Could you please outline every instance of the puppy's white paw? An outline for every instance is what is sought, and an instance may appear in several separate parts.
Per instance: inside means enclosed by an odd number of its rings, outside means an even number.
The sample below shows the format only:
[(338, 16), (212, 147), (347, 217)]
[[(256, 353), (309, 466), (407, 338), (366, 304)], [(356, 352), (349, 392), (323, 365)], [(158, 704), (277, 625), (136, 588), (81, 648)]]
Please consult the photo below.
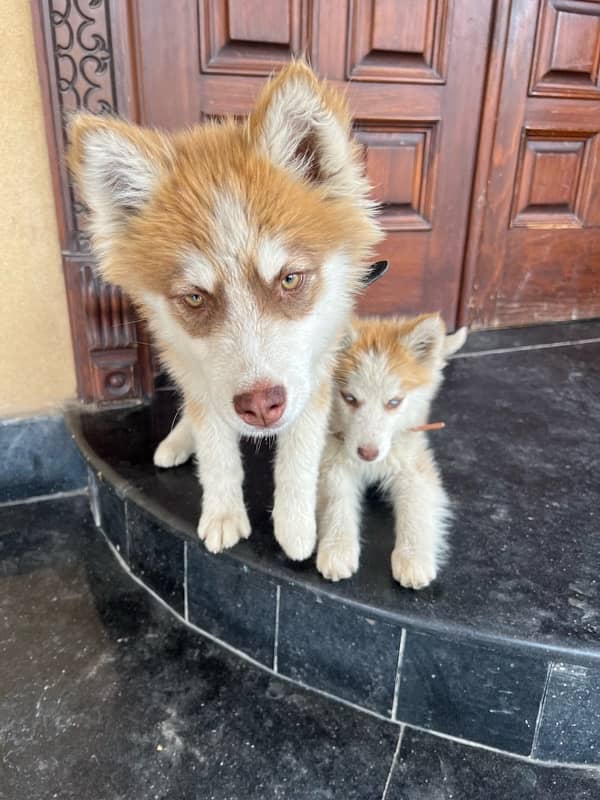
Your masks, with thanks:
[(154, 454), (153, 459), (155, 466), (162, 468), (171, 468), (183, 464), (189, 459), (193, 452), (193, 448), (182, 442), (166, 437), (158, 446)]
[(251, 526), (245, 508), (241, 508), (222, 513), (203, 513), (199, 521), (198, 530), (199, 538), (204, 541), (207, 550), (213, 553), (218, 553), (233, 546), (241, 539), (248, 538), (251, 532)]
[(292, 513), (286, 517), (279, 515), (274, 518), (274, 531), (275, 537), (288, 558), (295, 561), (301, 561), (311, 557), (316, 544), (316, 523), (315, 516), (303, 515), (296, 513)]
[(420, 558), (416, 556), (408, 557), (400, 551), (396, 549), (392, 552), (391, 559), (391, 564), (393, 577), (397, 581), (404, 587), (418, 590), (426, 587), (436, 578), (437, 570), (435, 562), (433, 559), (425, 557)]
[(358, 571), (359, 559), (359, 547), (357, 542), (342, 541), (335, 544), (320, 543), (318, 550), (316, 564), (318, 571), (326, 578), (332, 581), (337, 581), (349, 578)]

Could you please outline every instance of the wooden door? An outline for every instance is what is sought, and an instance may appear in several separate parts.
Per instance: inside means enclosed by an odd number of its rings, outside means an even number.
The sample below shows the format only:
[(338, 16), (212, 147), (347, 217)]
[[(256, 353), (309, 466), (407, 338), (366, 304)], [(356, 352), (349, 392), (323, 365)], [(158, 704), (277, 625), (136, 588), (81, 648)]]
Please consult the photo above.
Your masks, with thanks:
[(460, 292), (458, 322), (487, 327), (600, 315), (600, 188), (598, 160), (600, 121), (600, 0), (89, 0), (31, 0), (42, 84), (80, 394), (85, 400), (108, 401), (148, 397), (155, 382), (147, 338), (125, 296), (96, 277), (81, 220), (82, 206), (69, 183), (65, 163), (65, 113), (78, 108), (114, 112), (138, 122), (171, 129), (228, 113), (245, 115), (266, 77), (294, 56), (305, 52), (317, 70), (347, 91), (377, 199), (381, 200), (387, 237), (380, 250), (393, 264), (388, 275), (366, 292), (361, 309), (385, 313), (442, 309), (449, 324), (454, 325)]
[(472, 281), (462, 317), (480, 327), (506, 326), (600, 315), (600, 4), (597, 0), (516, 0), (511, 4), (502, 0), (490, 84), (498, 87), (497, 103), (490, 90), (483, 125), (483, 135), (490, 146), (482, 145), (467, 267)]
[(375, 188), (373, 196), (383, 204), (382, 220), (388, 235), (379, 254), (391, 262), (389, 274), (367, 292), (361, 310), (386, 313), (442, 310), (449, 325), (454, 326), (457, 310), (491, 18), (491, 0), (239, 0), (137, 0), (135, 19), (140, 122), (172, 128), (228, 113), (246, 115), (265, 77), (295, 55), (305, 52), (316, 70), (347, 91), (359, 139), (364, 145), (368, 173)]

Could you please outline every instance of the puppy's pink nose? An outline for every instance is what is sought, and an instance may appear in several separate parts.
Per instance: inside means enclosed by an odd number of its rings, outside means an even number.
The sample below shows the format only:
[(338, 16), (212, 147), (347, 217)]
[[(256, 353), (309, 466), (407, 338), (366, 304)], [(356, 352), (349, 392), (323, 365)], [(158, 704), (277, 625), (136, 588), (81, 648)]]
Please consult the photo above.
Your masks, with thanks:
[(378, 448), (372, 445), (369, 445), (365, 447), (358, 447), (357, 451), (360, 458), (368, 462), (373, 461), (378, 457), (379, 453)]
[(238, 416), (248, 424), (255, 427), (267, 428), (275, 424), (283, 415), (286, 405), (286, 389), (280, 385), (275, 386), (262, 384), (258, 384), (247, 392), (236, 395), (233, 399), (233, 405)]

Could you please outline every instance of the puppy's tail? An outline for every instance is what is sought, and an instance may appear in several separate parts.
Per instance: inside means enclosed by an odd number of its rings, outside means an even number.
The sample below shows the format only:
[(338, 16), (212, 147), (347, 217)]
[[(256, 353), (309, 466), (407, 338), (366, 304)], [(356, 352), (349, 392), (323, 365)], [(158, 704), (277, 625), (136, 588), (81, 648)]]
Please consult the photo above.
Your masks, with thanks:
[(456, 331), (456, 332), (445, 337), (443, 355), (446, 357), (455, 353), (463, 346), (467, 338), (468, 328), (465, 326)]

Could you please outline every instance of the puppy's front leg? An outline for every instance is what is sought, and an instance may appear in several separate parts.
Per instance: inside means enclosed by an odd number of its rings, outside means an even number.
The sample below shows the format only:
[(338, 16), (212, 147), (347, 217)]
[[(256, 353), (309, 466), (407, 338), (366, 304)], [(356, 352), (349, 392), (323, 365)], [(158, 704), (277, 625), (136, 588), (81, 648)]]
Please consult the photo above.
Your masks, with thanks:
[(193, 427), (188, 415), (184, 412), (181, 418), (158, 446), (154, 454), (154, 464), (159, 467), (166, 468), (177, 466), (186, 462), (194, 452), (195, 447), (194, 438)]
[(448, 500), (430, 456), (427, 453), (421, 464), (407, 474), (400, 473), (394, 481), (392, 487), (392, 497), (395, 514), (396, 540), (391, 559), (393, 577), (404, 587), (416, 589), (424, 588), (434, 580), (445, 553), (445, 543), (446, 523), (448, 515)]
[(319, 466), (326, 435), (330, 400), (330, 383), (324, 383), (315, 393), (297, 422), (278, 436), (275, 470), (275, 487), (273, 516), (275, 536), (286, 555), (293, 560), (304, 560), (312, 554), (316, 541), (316, 507)]
[(244, 503), (242, 487), (243, 471), (237, 434), (208, 408), (191, 402), (185, 409), (192, 425), (198, 464), (198, 474), (203, 490), (202, 512), (198, 527), (199, 536), (209, 551), (216, 553), (233, 546), (242, 538), (250, 536), (251, 529)]
[(318, 516), (318, 549), (316, 565), (318, 570), (325, 578), (335, 581), (351, 577), (358, 570), (360, 547), (360, 509), (361, 489), (357, 477), (346, 464), (328, 464), (326, 457), (322, 466), (319, 491)]

